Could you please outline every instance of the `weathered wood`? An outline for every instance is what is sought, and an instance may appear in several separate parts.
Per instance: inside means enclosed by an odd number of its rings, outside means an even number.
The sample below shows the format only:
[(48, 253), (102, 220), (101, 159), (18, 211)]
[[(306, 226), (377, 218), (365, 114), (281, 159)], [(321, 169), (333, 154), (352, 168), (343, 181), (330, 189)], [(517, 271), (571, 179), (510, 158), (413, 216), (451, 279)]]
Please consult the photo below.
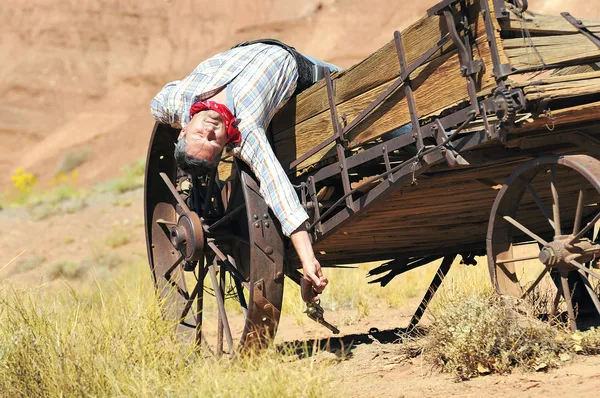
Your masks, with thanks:
[[(509, 31), (520, 33), (541, 34), (551, 35), (570, 34), (578, 33), (578, 30), (563, 17), (559, 15), (546, 15), (533, 12), (526, 12), (523, 17), (510, 10), (510, 22), (507, 27)], [(584, 24), (594, 33), (600, 33), (600, 22), (597, 20), (581, 19)], [(571, 10), (574, 16), (581, 17), (581, 15), (577, 15), (577, 10)]]
[(589, 103), (573, 107), (557, 110), (544, 114), (538, 116), (534, 119), (529, 119), (511, 131), (511, 134), (516, 133), (521, 133), (546, 128), (553, 130), (556, 126), (560, 126), (566, 124), (583, 122), (593, 120), (598, 120), (598, 116), (600, 113), (600, 102)]
[(506, 39), (502, 41), (511, 66), (516, 69), (533, 68), (572, 62), (585, 63), (594, 60), (600, 60), (600, 49), (595, 44), (582, 34), (577, 34), (573, 35), (562, 35), (534, 37), (526, 39), (521, 38), (513, 39)]
[[(333, 130), (328, 109), (327, 94), (321, 82), (290, 103), (273, 122), (273, 133), (276, 155), (285, 166), (333, 134)], [(400, 71), (394, 44), (390, 42), (380, 50), (357, 66), (335, 76), (336, 90), (335, 96), (339, 115), (345, 114), (349, 123), (372, 102), (375, 98), (392, 84)], [(438, 52), (432, 60), (411, 74), (418, 110), (422, 117), (433, 114), (468, 97), (466, 81), (460, 72), (460, 65), (457, 51)], [(353, 132), (350, 137), (350, 147), (357, 147), (411, 121), (402, 89), (393, 95)], [(423, 19), (404, 31), (402, 38), (409, 63), (418, 58), (436, 43), (447, 31), (444, 20), (436, 16)], [(474, 58), (484, 60), (487, 69), (478, 80), (478, 89), (488, 88), (493, 82), (489, 72), (493, 69), (482, 16), (479, 12), (479, 2), (470, 1), (470, 12), (474, 15), (472, 27), (478, 40), (474, 46)], [(306, 161), (300, 166), (306, 166), (333, 154), (330, 146)]]
[(569, 98), (600, 93), (600, 79), (589, 79), (589, 80), (565, 82), (549, 84), (541, 86), (534, 86), (526, 87), (524, 91), (528, 100), (535, 100), (550, 99), (554, 100), (564, 98)]

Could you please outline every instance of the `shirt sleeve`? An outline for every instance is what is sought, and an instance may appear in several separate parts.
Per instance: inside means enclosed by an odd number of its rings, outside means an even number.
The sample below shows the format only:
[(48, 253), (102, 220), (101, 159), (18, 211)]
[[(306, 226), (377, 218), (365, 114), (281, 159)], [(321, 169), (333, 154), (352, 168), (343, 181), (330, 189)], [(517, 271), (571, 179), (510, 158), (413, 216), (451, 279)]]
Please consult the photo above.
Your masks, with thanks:
[(179, 115), (177, 113), (177, 109), (174, 105), (173, 101), (169, 101), (169, 96), (180, 81), (172, 81), (174, 82), (167, 83), (155, 97), (151, 101), (151, 111), (153, 116), (158, 122), (171, 125), (179, 129), (180, 125)]
[(280, 222), (284, 235), (288, 236), (310, 218), (301, 204), (297, 194), (279, 161), (276, 157), (267, 139), (265, 132), (262, 128), (257, 128), (247, 135), (241, 147), (237, 152), (238, 156), (250, 166), (259, 181), (261, 194)]

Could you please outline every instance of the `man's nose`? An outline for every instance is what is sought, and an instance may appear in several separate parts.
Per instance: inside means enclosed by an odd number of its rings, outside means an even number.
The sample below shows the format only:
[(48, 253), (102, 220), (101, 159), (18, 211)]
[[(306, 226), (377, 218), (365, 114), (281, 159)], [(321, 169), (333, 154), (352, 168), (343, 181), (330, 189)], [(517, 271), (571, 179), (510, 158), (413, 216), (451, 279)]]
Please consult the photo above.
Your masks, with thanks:
[(216, 134), (214, 128), (211, 128), (211, 126), (206, 126), (205, 129), (205, 135), (206, 139), (211, 140), (215, 140), (216, 138)]

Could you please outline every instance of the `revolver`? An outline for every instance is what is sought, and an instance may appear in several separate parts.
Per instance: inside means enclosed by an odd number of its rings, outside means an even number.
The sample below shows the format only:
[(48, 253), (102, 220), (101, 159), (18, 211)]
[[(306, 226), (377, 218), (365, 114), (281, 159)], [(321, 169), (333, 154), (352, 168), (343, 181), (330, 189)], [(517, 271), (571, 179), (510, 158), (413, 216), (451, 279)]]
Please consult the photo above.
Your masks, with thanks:
[(305, 312), (309, 318), (318, 323), (324, 326), (330, 330), (335, 334), (339, 334), (340, 331), (336, 327), (325, 320), (323, 315), (325, 310), (320, 305), (320, 301), (313, 301), (305, 304), (308, 304)]

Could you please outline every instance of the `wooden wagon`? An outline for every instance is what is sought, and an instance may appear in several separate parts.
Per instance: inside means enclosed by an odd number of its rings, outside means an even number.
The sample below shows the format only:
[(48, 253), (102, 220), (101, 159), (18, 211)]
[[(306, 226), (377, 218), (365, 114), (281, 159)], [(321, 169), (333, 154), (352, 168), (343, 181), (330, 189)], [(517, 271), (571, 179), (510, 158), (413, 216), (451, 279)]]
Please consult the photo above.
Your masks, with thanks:
[[(310, 231), (317, 257), (324, 267), (384, 259), (385, 263), (371, 272), (383, 286), (395, 276), (442, 258), (441, 266), (410, 324), (414, 326), (457, 255), (468, 261), (487, 252), (490, 274), (497, 293), (525, 297), (549, 276), (556, 286), (553, 313), (563, 300), (572, 329), (588, 314), (600, 314), (595, 257), (600, 253), (593, 227), (600, 219), (600, 117), (600, 68), (594, 63), (600, 60), (600, 22), (577, 19), (566, 12), (559, 16), (538, 15), (527, 10), (527, 1), (473, 0), (446, 0), (430, 9), (426, 15), (364, 61), (346, 71), (330, 75), (290, 101), (272, 120), (270, 131), (273, 146), (310, 216)], [(300, 265), (290, 244), (282, 236), (277, 220), (264, 202), (252, 173), (240, 162), (227, 157), (212, 175), (192, 178), (178, 172), (172, 154), (178, 131), (166, 125), (155, 125), (147, 160), (145, 213), (149, 261), (157, 290), (165, 303), (165, 315), (179, 323), (179, 331), (202, 346), (221, 354), (226, 340), (226, 351), (233, 354), (237, 348), (266, 344), (275, 334), (280, 316), (285, 275), (298, 282)], [(542, 263), (539, 273), (528, 279), (515, 263), (536, 258)], [(517, 246), (533, 242), (539, 246), (535, 254), (523, 259), (515, 255)], [(232, 323), (227, 300), (236, 304), (244, 315), (242, 321)], [(217, 321), (209, 323), (207, 307), (216, 302)], [(319, 309), (313, 307), (312, 317), (321, 321)]]

